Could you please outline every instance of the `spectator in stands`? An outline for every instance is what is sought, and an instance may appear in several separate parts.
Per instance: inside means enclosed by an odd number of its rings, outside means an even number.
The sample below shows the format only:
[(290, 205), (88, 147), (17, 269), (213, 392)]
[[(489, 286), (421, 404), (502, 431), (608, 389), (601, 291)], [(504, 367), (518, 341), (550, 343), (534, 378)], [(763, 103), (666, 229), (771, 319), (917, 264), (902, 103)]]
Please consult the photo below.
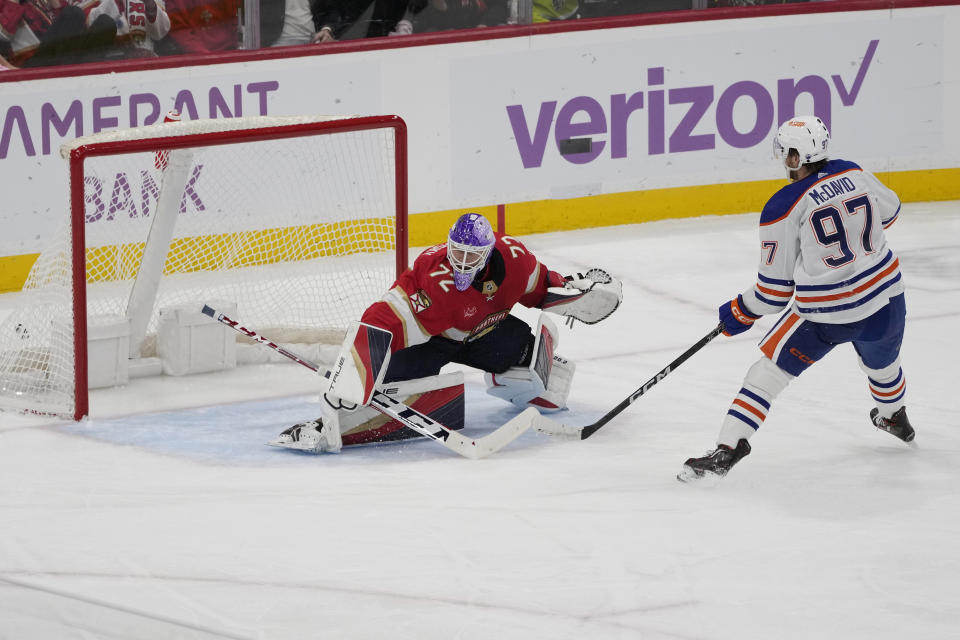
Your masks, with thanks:
[(86, 26), (86, 17), (83, 9), (67, 0), (0, 0), (0, 40), (9, 44), (9, 57), (4, 55), (8, 63), (29, 67), (84, 62), (100, 59), (112, 41), (116, 28), (111, 20), (104, 19)]
[(422, 12), (417, 15), (414, 23), (416, 32), (423, 33), (436, 31), (501, 25), (509, 23), (510, 9), (507, 0), (430, 0)]
[(813, 1), (823, 1), (821, 0), (708, 0), (707, 7), (710, 8), (719, 7), (750, 6), (795, 3)]
[(579, 17), (578, 13), (580, 8), (578, 0), (533, 0), (533, 23), (540, 23), (561, 20), (574, 19)]
[(88, 14), (87, 23), (92, 24), (102, 16), (110, 17), (118, 27), (115, 41), (120, 57), (152, 57), (156, 56), (154, 43), (164, 38), (170, 32), (170, 19), (166, 11), (163, 0), (100, 0)]
[(313, 41), (319, 44), (341, 40), (351, 34), (356, 34), (355, 37), (363, 37), (367, 32), (360, 23), (361, 18), (368, 21), (374, 8), (375, 0), (314, 0), (314, 24), (317, 29), (317, 38)]
[(414, 33), (413, 22), (414, 16), (421, 12), (426, 5), (427, 0), (374, 0), (373, 7), (366, 33), (367, 38), (373, 37), (407, 35)]
[(259, 27), (259, 35), (261, 46), (265, 47), (270, 46), (278, 39), (283, 26), (285, 11), (285, 0), (260, 0), (259, 15), (260, 22)]
[(8, 61), (12, 57), (12, 47), (8, 41), (4, 40), (0, 40), (0, 71), (8, 70), (18, 68)]
[(409, 16), (422, 7), (427, 0), (261, 0), (261, 41), (264, 46), (281, 46), (314, 43), (320, 44), (346, 39), (399, 35), (413, 32)]
[(0, 38), (10, 44), (10, 55), (11, 59), (18, 57), (25, 58), (32, 54), (40, 44), (41, 39), (59, 16), (64, 5), (58, 0), (53, 0), (49, 2), (9, 0), (0, 0)]
[(321, 35), (316, 25), (317, 2), (309, 0), (261, 0), (261, 46), (285, 46), (307, 44), (320, 41)]
[(189, 54), (213, 52), (237, 49), (240, 43), (238, 34), (239, 10), (242, 5), (242, 0), (166, 0), (165, 8), (170, 20), (170, 30), (167, 36), (157, 43), (156, 50), (159, 55)]

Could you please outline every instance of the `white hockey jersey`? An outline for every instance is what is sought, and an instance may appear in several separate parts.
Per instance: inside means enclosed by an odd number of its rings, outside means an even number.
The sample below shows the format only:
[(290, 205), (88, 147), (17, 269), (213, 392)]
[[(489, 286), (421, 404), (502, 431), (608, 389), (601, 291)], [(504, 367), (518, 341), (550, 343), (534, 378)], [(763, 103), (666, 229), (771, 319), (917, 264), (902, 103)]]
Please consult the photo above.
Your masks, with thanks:
[(898, 196), (870, 173), (850, 161), (830, 160), (819, 172), (781, 188), (763, 207), (760, 223), (760, 257), (757, 282), (743, 294), (744, 303), (753, 314), (765, 315), (783, 311), (794, 297), (793, 308), (803, 319), (832, 324), (850, 323), (866, 318), (887, 304), (890, 298), (904, 292), (898, 258), (888, 246), (884, 232), (898, 217), (901, 204)]

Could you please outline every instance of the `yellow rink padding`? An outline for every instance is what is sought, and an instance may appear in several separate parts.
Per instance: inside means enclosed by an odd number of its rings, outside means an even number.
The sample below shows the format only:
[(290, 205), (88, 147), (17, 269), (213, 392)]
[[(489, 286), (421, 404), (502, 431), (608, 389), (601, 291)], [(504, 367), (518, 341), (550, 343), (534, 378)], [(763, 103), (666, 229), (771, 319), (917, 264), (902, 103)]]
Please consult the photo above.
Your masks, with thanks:
[[(393, 249), (393, 218), (372, 218), (362, 222), (323, 224), (181, 238), (173, 240), (167, 255), (165, 273), (184, 273), (227, 268), (235, 268), (292, 261), (305, 261), (329, 255), (348, 255), (365, 251), (384, 251)], [(88, 282), (125, 280), (134, 278), (145, 248), (144, 242), (88, 248), (86, 252)], [(1, 271), (0, 292), (21, 289), (38, 254), (0, 258)]]
[[(505, 232), (518, 235), (647, 222), (664, 219), (759, 212), (771, 195), (788, 182), (784, 179), (659, 189), (565, 199), (544, 200), (510, 204), (505, 206)], [(876, 173), (878, 178), (899, 194), (903, 202), (943, 201), (960, 199), (960, 168)], [(464, 209), (411, 216), (410, 246), (427, 246), (443, 241), (451, 224)], [(496, 228), (496, 206), (471, 209), (486, 216)]]
[[(783, 179), (660, 189), (566, 199), (544, 200), (507, 204), (505, 208), (505, 232), (520, 236), (528, 234), (647, 222), (661, 219), (759, 212), (766, 200), (787, 181)], [(215, 235), (179, 240), (174, 243), (168, 263), (179, 259), (188, 260), (190, 270), (206, 269), (215, 264), (237, 267), (291, 260), (290, 248), (304, 243), (299, 235), (306, 234), (311, 248), (307, 256), (300, 255), (297, 259), (308, 259), (332, 254), (329, 243), (343, 234), (343, 225), (338, 224)], [(878, 178), (898, 193), (903, 202), (960, 200), (960, 168), (878, 173)], [(456, 217), (468, 210), (485, 215), (497, 227), (497, 206), (413, 214), (409, 221), (409, 246), (422, 247), (443, 242)], [(94, 280), (130, 278), (130, 271), (143, 252), (143, 244), (92, 249), (87, 252), (89, 272), (98, 273), (95, 264), (111, 265), (111, 272), (92, 276)], [(0, 292), (15, 291), (22, 287), (38, 254), (0, 257)], [(370, 245), (384, 247), (384, 237), (376, 232), (384, 222), (373, 220), (359, 233), (351, 235), (347, 254)], [(128, 253), (124, 260), (117, 261), (117, 251)]]
[[(330, 255), (347, 255), (367, 251), (385, 251), (393, 248), (392, 232), (393, 221), (390, 217), (349, 223), (322, 224), (182, 238), (172, 241), (167, 257), (165, 273), (187, 273), (200, 271), (235, 268), (295, 261), (304, 261)], [(126, 280), (134, 277), (145, 247), (144, 242), (124, 245), (92, 248), (86, 251), (88, 282)]]
[(12, 256), (0, 257), (0, 293), (14, 291), (19, 291), (22, 287), (31, 268), (39, 254), (27, 254)]

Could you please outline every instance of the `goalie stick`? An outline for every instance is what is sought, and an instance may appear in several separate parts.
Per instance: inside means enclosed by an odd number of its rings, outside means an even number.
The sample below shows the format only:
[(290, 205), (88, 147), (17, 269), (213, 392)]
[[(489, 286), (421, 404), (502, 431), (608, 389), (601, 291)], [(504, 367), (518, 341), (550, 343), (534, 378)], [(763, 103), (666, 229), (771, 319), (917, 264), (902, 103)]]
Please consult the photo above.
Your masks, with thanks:
[[(468, 438), (395, 399), (378, 391), (373, 394), (370, 404), (374, 409), (414, 431), (441, 444), (447, 448), (464, 457), (472, 459), (483, 458), (499, 450), (517, 438), (533, 424), (534, 416), (540, 415), (535, 408), (528, 408), (489, 434), (480, 438)], [(329, 380), (331, 374), (329, 370), (323, 368), (299, 356), (256, 333), (207, 305), (203, 305), (202, 313), (252, 339), (258, 343), (273, 350)]]
[(533, 425), (536, 430), (542, 433), (574, 439), (585, 440), (601, 428), (630, 405), (647, 391), (717, 336), (725, 329), (723, 323), (719, 323), (715, 328), (646, 382), (638, 389), (594, 423), (581, 427), (572, 426), (557, 422), (539, 414), (533, 417)]

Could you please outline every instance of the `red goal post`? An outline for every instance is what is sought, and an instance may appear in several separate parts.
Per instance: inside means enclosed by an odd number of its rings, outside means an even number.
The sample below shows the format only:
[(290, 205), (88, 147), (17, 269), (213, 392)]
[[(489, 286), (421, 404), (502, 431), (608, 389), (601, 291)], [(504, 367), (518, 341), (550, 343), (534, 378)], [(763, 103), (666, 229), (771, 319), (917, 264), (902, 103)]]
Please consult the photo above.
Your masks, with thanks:
[(239, 317), (275, 341), (297, 344), (337, 342), (348, 324), (385, 291), (407, 264), (407, 146), (405, 122), (397, 116), (280, 116), (173, 122), (94, 134), (64, 145), (60, 151), (69, 164), (70, 211), (58, 228), (52, 229), (20, 295), (24, 301), (0, 322), (0, 408), (83, 418), (89, 411), (88, 351), (97, 325), (121, 326), (128, 339), (130, 364), (156, 360), (160, 310), (200, 307), (208, 301), (234, 303)]

